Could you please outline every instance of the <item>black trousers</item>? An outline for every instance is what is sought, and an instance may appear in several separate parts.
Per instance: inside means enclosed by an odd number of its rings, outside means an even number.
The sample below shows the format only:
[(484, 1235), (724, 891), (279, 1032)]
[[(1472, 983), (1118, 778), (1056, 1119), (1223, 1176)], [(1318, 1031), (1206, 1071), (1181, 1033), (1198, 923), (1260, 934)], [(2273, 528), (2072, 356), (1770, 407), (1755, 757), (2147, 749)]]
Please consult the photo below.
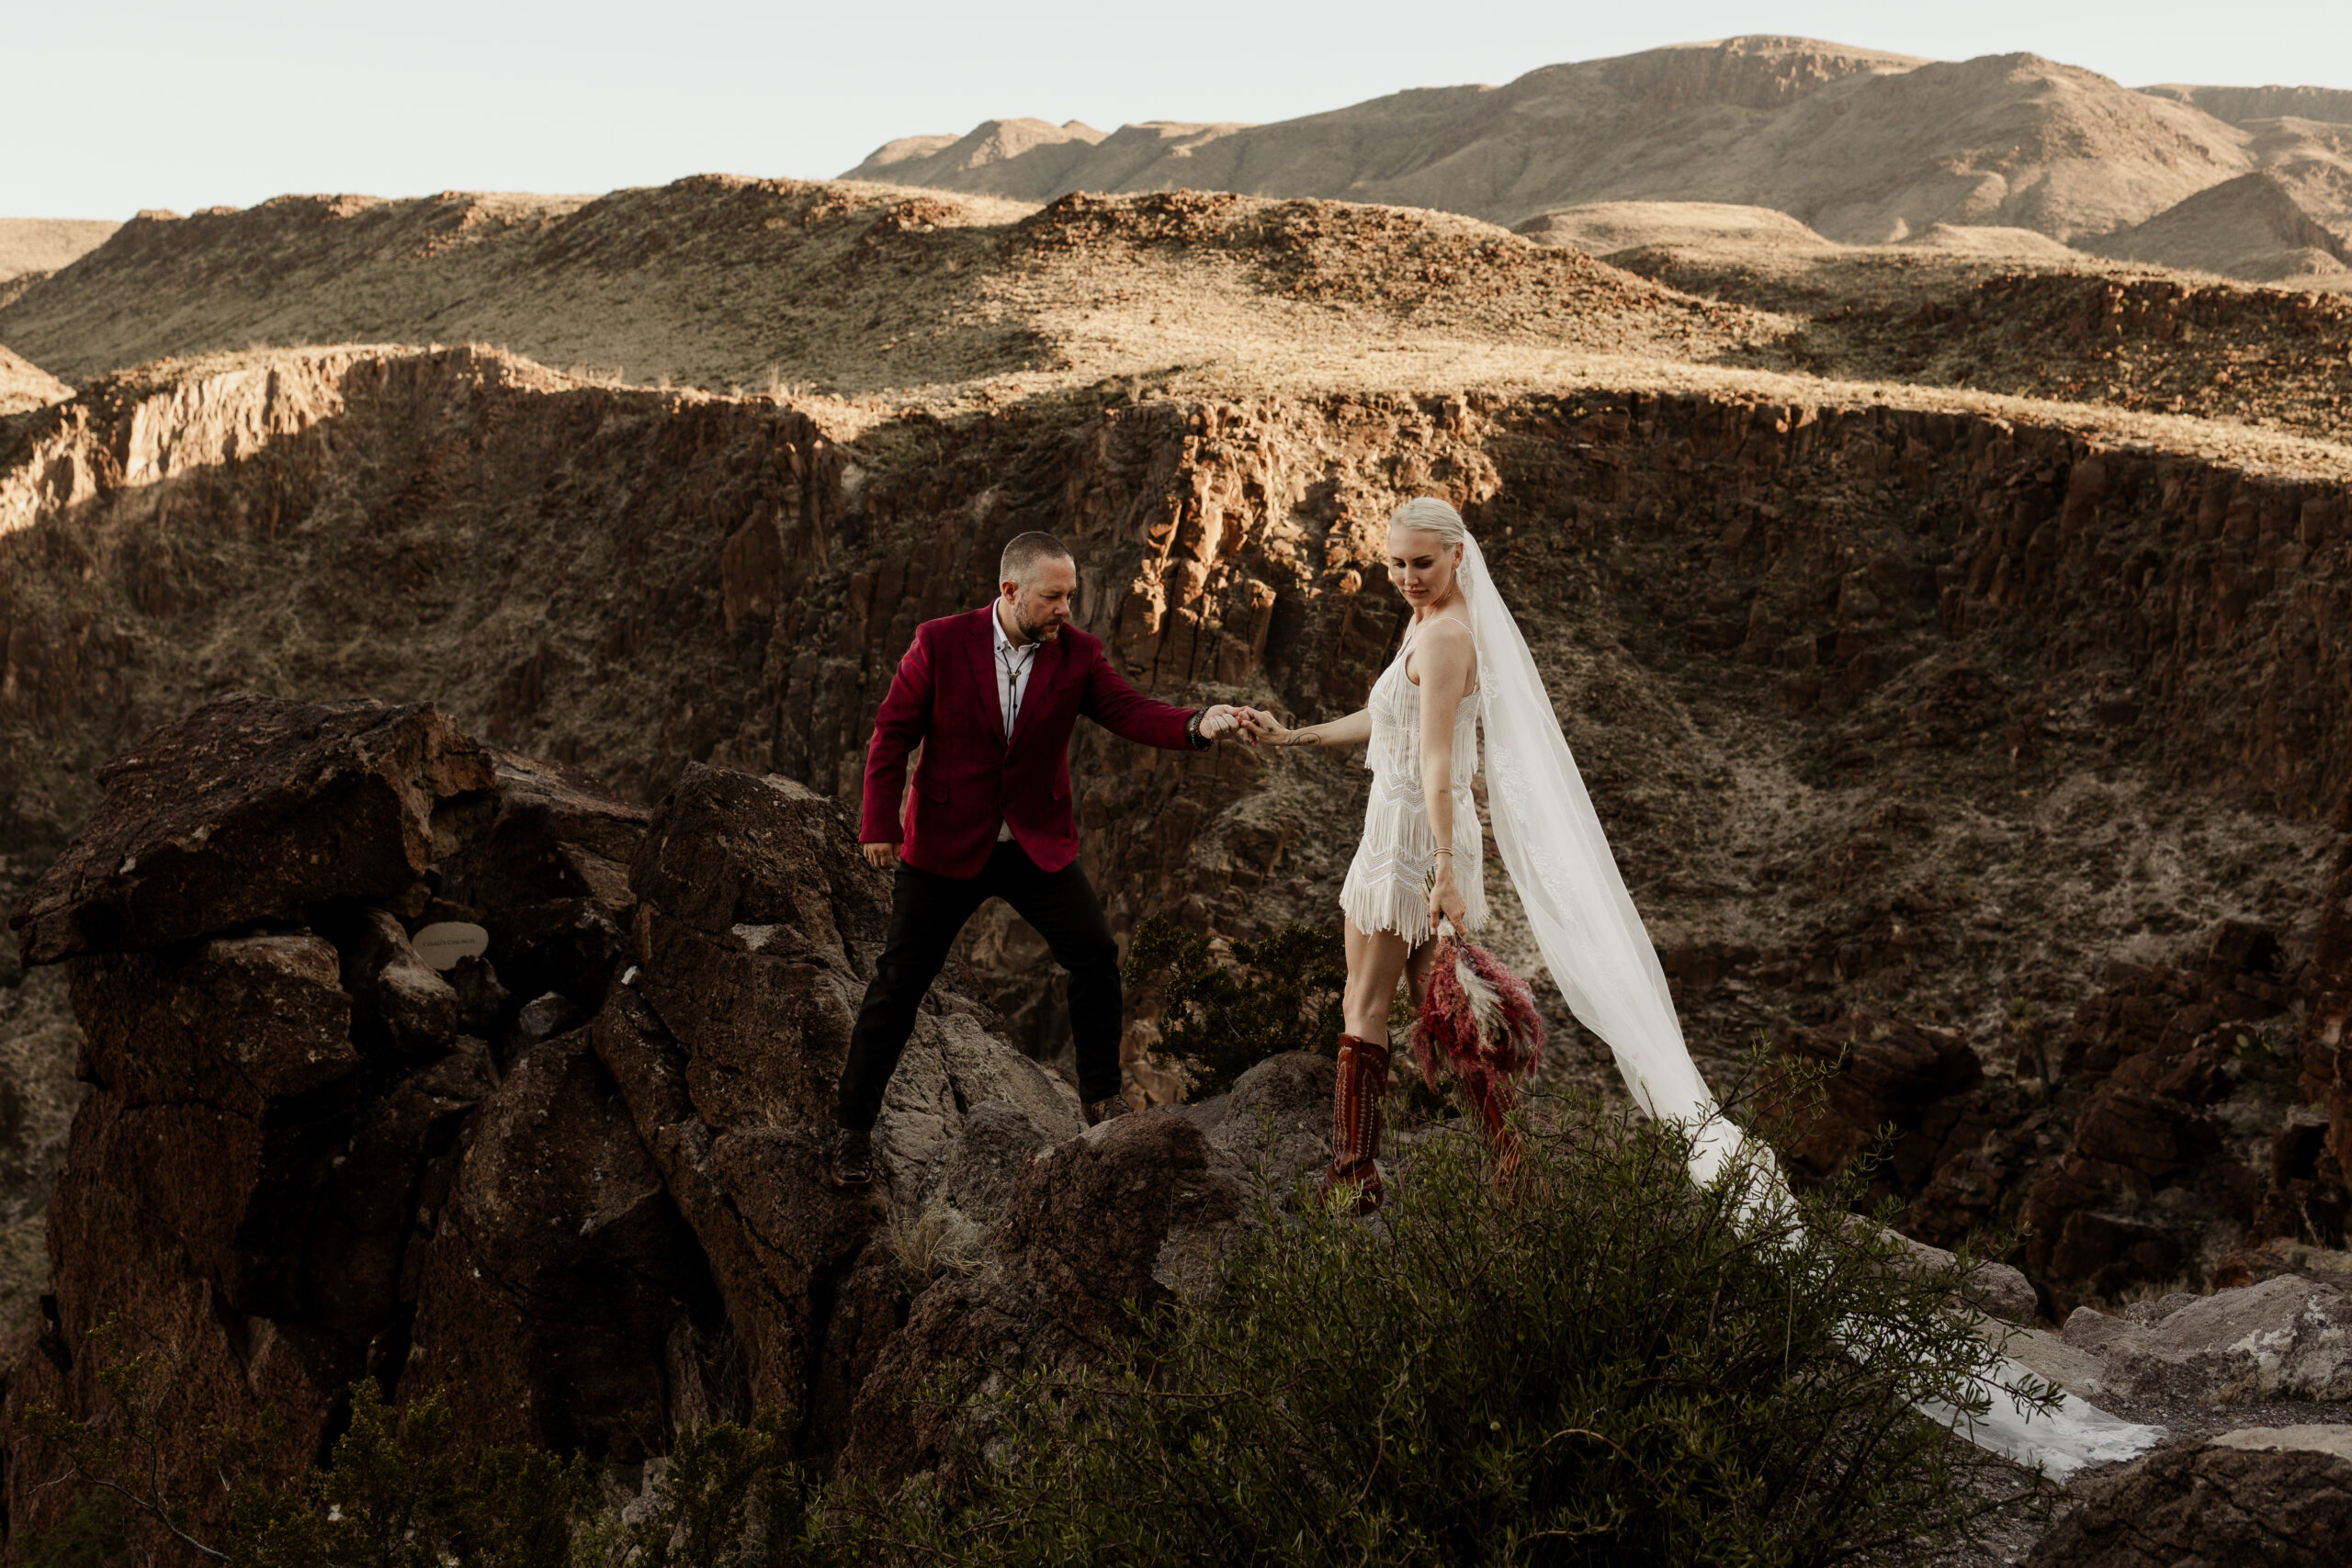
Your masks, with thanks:
[(1070, 976), (1069, 1003), (1082, 1100), (1091, 1102), (1118, 1093), (1122, 1081), (1119, 1056), (1123, 1008), (1117, 949), (1094, 891), (1076, 863), (1053, 874), (1040, 870), (1014, 840), (998, 842), (982, 874), (967, 880), (941, 876), (899, 863), (888, 942), (860, 1010), (839, 1088), (838, 1120), (842, 1128), (870, 1130), (877, 1119), (887, 1087), (913, 1028), (918, 1008), (965, 924), (987, 898), (1001, 897), (1045, 939), (1056, 960)]

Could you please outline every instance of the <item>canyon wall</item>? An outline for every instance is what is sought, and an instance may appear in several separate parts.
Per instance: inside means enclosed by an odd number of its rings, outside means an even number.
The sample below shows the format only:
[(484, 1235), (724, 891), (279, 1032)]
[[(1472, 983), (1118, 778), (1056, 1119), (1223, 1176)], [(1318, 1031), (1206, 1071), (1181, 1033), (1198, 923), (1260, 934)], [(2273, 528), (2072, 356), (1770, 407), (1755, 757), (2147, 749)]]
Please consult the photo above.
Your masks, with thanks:
[[(1081, 617), (1143, 687), (1174, 701), (1248, 698), (1315, 718), (1357, 706), (1402, 626), (1379, 566), (1385, 511), (1427, 489), (1461, 502), (1516, 607), (1677, 989), (1695, 1053), (1721, 1077), (1761, 1032), (1847, 1028), (1864, 1012), (1949, 1032), (2027, 1115), (2064, 1077), (2049, 1021), (2089, 1004), (2115, 962), (2200, 964), (2222, 919), (2269, 932), (2280, 1008), (2296, 1010), (2336, 844), (2324, 818), (2352, 778), (2352, 494), (2341, 479), (2245, 471), (2176, 452), (2105, 449), (2063, 428), (1895, 406), (1812, 407), (1654, 393), (1182, 403), (1087, 397), (944, 421), (913, 411), (842, 440), (776, 401), (585, 386), (487, 350), (307, 352), (97, 385), (74, 402), (0, 426), (0, 823), (20, 886), (95, 805), (96, 766), (142, 730), (224, 689), (432, 702), (492, 743), (585, 767), (629, 798), (653, 801), (692, 763), (776, 774), (854, 798), (869, 717), (918, 622), (982, 602), (1002, 539), (1036, 526), (1068, 536), (1081, 560)], [(1204, 758), (1144, 751), (1088, 735), (1076, 760), (1087, 863), (1122, 931), (1155, 909), (1223, 933), (1329, 916), (1363, 779), (1352, 761), (1221, 750)], [(1023, 1048), (1050, 1056), (1062, 1035), (1035, 937), (1000, 918), (967, 940), (966, 980)], [(2267, 1126), (2232, 1132), (2237, 1164), (2266, 1163)], [(2025, 1194), (2012, 1180), (1973, 1213), (2015, 1217)], [(1604, 1054), (1571, 1041), (1563, 1070), (1600, 1077)], [(1531, 963), (1507, 906), (1498, 945)]]

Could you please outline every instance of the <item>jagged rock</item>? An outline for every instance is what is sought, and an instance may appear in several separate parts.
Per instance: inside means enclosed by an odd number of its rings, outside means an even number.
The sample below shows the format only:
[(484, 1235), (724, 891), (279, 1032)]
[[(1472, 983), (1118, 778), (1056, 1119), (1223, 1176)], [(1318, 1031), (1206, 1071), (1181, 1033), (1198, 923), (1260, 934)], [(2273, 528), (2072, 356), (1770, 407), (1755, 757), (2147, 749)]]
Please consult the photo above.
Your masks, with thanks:
[[(884, 882), (864, 862), (837, 805), (790, 783), (695, 766), (688, 769), (658, 810), (633, 865), (639, 971), (631, 985), (613, 990), (594, 1036), (683, 1215), (703, 1247), (743, 1349), (754, 1394), (808, 1412), (812, 1448), (829, 1452), (845, 1435), (855, 1373), (898, 1325), (879, 1195), (840, 1192), (822, 1174), (836, 1085), (863, 980), (888, 926)], [(995, 1122), (1017, 1113), (1042, 1145), (1076, 1134), (1081, 1124), (1073, 1090), (982, 1031), (967, 1012), (923, 1012), (886, 1098), (876, 1142), (889, 1202), (913, 1211), (954, 1183), (965, 1119), (993, 1101)]]
[(848, 1473), (888, 1478), (939, 1464), (947, 1453), (951, 1414), (914, 1397), (943, 1366), (962, 1365), (982, 1382), (1032, 1365), (1070, 1369), (1099, 1358), (1101, 1337), (1125, 1320), (1125, 1303), (1150, 1306), (1201, 1290), (1218, 1249), (1246, 1217), (1248, 1171), (1182, 1114), (1158, 1110), (1104, 1122), (1075, 1139), (1039, 1151), (1022, 1168), (999, 1217), (985, 1265), (973, 1276), (944, 1279), (913, 1302), (903, 1330), (887, 1343), (858, 1393), (841, 1468)]
[(921, 1205), (949, 1181), (973, 1111), (987, 1104), (1013, 1108), (1027, 1120), (1039, 1145), (1052, 1145), (1078, 1135), (1085, 1128), (1076, 1091), (1069, 1084), (983, 1031), (967, 1014), (947, 1013), (922, 1019), (889, 1085), (876, 1132), (876, 1147), (893, 1203)]
[(1283, 1052), (1241, 1073), (1227, 1093), (1175, 1111), (1204, 1131), (1214, 1146), (1238, 1158), (1251, 1172), (1253, 1182), (1279, 1198), (1300, 1175), (1320, 1170), (1329, 1160), (1336, 1064), (1331, 1058), (1303, 1052)]
[[(49, 1212), (51, 1273), (39, 1353), (19, 1356), (6, 1371), (6, 1504), (12, 1529), (38, 1529), (63, 1506), (39, 1489), (57, 1461), (14, 1419), (31, 1399), (92, 1414), (106, 1406), (97, 1380), (104, 1359), (122, 1360), (153, 1345), (169, 1346), (183, 1366), (168, 1416), (197, 1427), (215, 1420), (253, 1427), (274, 1407), (309, 1453), (350, 1380), (364, 1369), (364, 1352), (300, 1317), (305, 1262), (321, 1192), (346, 1132), (340, 1120), (366, 1059), (348, 1043), (348, 1009), (333, 945), (309, 933), (218, 940), (164, 953), (114, 954), (74, 961), (71, 978), (91, 1089), (78, 1111)], [(195, 1444), (165, 1456), (168, 1483), (210, 1509), (225, 1506)], [(130, 1342), (110, 1353), (89, 1341), (90, 1331), (119, 1314)]]
[[(2038, 1300), (2032, 1287), (2020, 1270), (1996, 1260), (1987, 1259), (1977, 1264), (1962, 1277), (1960, 1292), (1962, 1300), (1988, 1316), (2007, 1323), (2030, 1325), (2038, 1314)], [(1906, 1237), (1899, 1237), (1924, 1269), (1941, 1269), (1953, 1260), (1951, 1253)]]
[(423, 877), (433, 857), (433, 816), (445, 800), (492, 786), (492, 759), (430, 707), (389, 707), (371, 702), (309, 704), (235, 693), (151, 733), (100, 771), (107, 795), (89, 822), (11, 915), (28, 963), (51, 963), (74, 954), (155, 949), (331, 899), (390, 899)]
[(489, 931), (492, 956), (505, 988), (527, 997), (558, 991), (586, 1015), (602, 1003), (605, 987), (628, 955), (628, 930), (635, 904), (628, 870), (650, 816), (645, 807), (621, 801), (573, 769), (495, 751), (496, 789), (445, 812), (444, 836), (453, 846), (436, 860), (437, 918), (475, 919)]
[(1898, 1131), (1890, 1156), (1898, 1179), (1914, 1186), (1930, 1176), (1949, 1129), (1925, 1134), (1921, 1125), (1931, 1106), (1978, 1083), (1984, 1074), (1977, 1057), (1959, 1031), (1921, 1026), (1883, 1016), (1857, 1014), (1819, 1029), (1791, 1028), (1783, 1032), (1780, 1047), (1786, 1053), (1832, 1069), (1824, 1086), (1823, 1103), (1782, 1152), (1799, 1168), (1817, 1177), (1834, 1176), (1858, 1156), (1877, 1146), (1886, 1127)]
[(2205, 1442), (2176, 1442), (2079, 1485), (2076, 1506), (2038, 1543), (2027, 1561), (2030, 1568), (2199, 1568), (2258, 1563), (2269, 1568), (2317, 1568), (2344, 1562), (2344, 1542), (2352, 1536), (2352, 1427), (2332, 1427), (2233, 1431)]
[(724, 1375), (707, 1366), (682, 1379), (669, 1359), (718, 1339), (723, 1319), (707, 1266), (584, 1031), (538, 1042), (517, 1060), (475, 1124), (461, 1169), (424, 1254), (414, 1323), (400, 1390), (411, 1398), (443, 1388), (471, 1441), (532, 1442), (560, 1450), (582, 1448), (627, 1462), (664, 1450), (676, 1418), (670, 1386)]
[(944, 1181), (943, 1197), (956, 1209), (975, 1221), (985, 1223), (995, 1219), (1020, 1174), (1033, 1156), (1050, 1144), (1028, 1113), (1008, 1100), (977, 1105), (965, 1119)]
[(304, 1314), (344, 1344), (365, 1348), (368, 1372), (388, 1382), (397, 1377), (407, 1355), (425, 1246), (432, 1239), (466, 1152), (460, 1138), (470, 1112), (497, 1088), (488, 1055), (475, 1042), (411, 1073), (390, 1089), (353, 1132), (331, 1179), (322, 1184), (303, 1262), (301, 1300)]
[(2134, 1322), (2079, 1308), (2067, 1319), (2064, 1337), (2069, 1344), (2103, 1356), (2105, 1385), (2128, 1397), (2196, 1400), (2218, 1405), (2273, 1400), (2337, 1400), (2352, 1397), (2352, 1298), (2329, 1286), (2284, 1274), (2246, 1288), (2219, 1292), (2210, 1297), (2165, 1298)]
[(353, 1033), (363, 1048), (413, 1060), (448, 1051), (458, 1032), (460, 1003), (457, 991), (444, 976), (418, 957), (400, 919), (383, 908), (361, 908), (339, 926), (343, 987), (354, 1001)]

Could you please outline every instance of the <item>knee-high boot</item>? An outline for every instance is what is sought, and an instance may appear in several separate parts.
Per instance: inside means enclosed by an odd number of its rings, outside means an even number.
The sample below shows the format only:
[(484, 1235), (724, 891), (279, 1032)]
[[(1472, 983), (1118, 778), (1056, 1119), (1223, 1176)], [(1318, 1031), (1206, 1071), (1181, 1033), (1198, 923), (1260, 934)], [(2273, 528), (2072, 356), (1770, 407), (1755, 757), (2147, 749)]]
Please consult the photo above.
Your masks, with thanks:
[(1390, 1056), (1390, 1044), (1348, 1035), (1340, 1036), (1333, 1133), (1333, 1157), (1320, 1188), (1329, 1198), (1336, 1189), (1348, 1188), (1355, 1191), (1354, 1212), (1367, 1213), (1379, 1208), (1384, 1191), (1376, 1163), (1380, 1145), (1383, 1099), (1387, 1082)]

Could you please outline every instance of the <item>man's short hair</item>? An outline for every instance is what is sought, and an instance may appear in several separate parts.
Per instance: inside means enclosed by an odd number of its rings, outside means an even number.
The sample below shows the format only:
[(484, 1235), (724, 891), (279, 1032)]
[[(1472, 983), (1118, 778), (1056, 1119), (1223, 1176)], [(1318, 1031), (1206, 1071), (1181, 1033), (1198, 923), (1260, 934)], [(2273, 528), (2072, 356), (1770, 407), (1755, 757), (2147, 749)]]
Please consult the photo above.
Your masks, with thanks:
[(1046, 533), (1032, 531), (1016, 536), (1004, 547), (1000, 562), (999, 582), (1012, 581), (1025, 587), (1032, 581), (1040, 564), (1050, 559), (1074, 560), (1070, 551), (1055, 536)]

